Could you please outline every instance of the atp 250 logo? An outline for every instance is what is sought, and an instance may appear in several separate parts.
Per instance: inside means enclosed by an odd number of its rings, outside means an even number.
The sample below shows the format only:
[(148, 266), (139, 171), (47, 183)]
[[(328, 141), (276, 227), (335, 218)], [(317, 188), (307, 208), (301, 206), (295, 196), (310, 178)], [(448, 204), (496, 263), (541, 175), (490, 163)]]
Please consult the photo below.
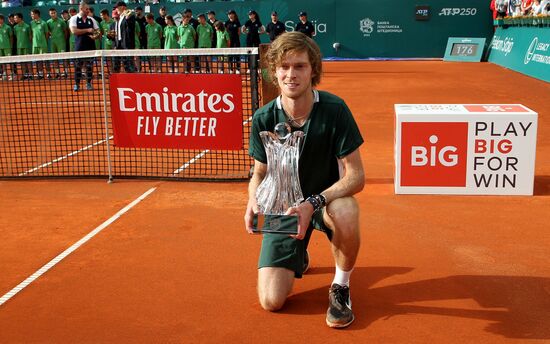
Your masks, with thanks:
[(402, 126), (401, 173), (401, 186), (421, 186), (462, 187), (466, 186), (467, 153), (468, 137), (468, 122), (462, 122), (457, 123), (451, 122), (441, 123), (437, 122), (403, 122)]

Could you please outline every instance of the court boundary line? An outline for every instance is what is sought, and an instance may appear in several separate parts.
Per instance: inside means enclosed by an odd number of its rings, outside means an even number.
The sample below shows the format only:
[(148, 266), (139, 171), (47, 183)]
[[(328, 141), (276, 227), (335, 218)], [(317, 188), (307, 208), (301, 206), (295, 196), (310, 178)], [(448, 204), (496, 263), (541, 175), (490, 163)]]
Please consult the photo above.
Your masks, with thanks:
[(152, 187), (136, 199), (127, 205), (89, 233), (64, 251), (27, 278), (0, 298), (0, 306), (1, 306), (24, 289), (33, 282), (48, 271), (73, 252), (86, 243), (110, 225), (156, 190), (158, 187)]
[[(208, 149), (202, 151), (194, 157), (192, 158), (188, 161), (172, 172), (172, 175), (175, 176), (180, 173), (186, 169), (192, 164), (203, 157), (205, 155), (211, 151)], [(252, 116), (249, 117), (249, 118), (244, 121), (243, 122), (243, 126), (246, 125), (252, 120)]]
[[(104, 143), (108, 141), (105, 139), (101, 140), (87, 146), (80, 148), (82, 149), (76, 150), (64, 156), (60, 157), (59, 157), (48, 162), (40, 165), (21, 173), (17, 176), (20, 176), (18, 177), (25, 176), (28, 174), (33, 173), (38, 170), (48, 166), (53, 165), (53, 164), (71, 157), (96, 146)], [(110, 136), (108, 140), (112, 140), (114, 136)]]

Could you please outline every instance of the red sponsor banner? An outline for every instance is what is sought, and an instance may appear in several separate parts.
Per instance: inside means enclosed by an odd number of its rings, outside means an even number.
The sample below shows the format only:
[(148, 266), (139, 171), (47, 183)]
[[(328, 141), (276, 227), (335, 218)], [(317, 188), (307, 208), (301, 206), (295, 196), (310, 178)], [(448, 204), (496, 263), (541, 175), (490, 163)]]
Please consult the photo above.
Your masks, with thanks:
[(506, 113), (529, 112), (529, 110), (524, 107), (520, 105), (510, 105), (507, 104), (503, 105), (464, 105), (464, 107), (467, 111), (471, 112), (494, 113)]
[(144, 148), (155, 148), (241, 150), (243, 145), (242, 84), (240, 75), (218, 74), (112, 74), (110, 80), (110, 95), (115, 145), (119, 147)]
[(467, 153), (468, 139), (468, 122), (463, 122), (402, 122), (401, 181), (401, 186), (429, 186), (462, 187), (466, 186)]

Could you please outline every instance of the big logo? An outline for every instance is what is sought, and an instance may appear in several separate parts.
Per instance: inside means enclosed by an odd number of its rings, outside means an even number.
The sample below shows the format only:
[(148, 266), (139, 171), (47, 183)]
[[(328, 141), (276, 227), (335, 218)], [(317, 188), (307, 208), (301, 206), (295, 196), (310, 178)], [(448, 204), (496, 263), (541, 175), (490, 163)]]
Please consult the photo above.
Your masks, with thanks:
[(401, 161), (401, 186), (444, 187), (462, 187), (466, 186), (468, 128), (468, 122), (406, 122), (402, 124)]

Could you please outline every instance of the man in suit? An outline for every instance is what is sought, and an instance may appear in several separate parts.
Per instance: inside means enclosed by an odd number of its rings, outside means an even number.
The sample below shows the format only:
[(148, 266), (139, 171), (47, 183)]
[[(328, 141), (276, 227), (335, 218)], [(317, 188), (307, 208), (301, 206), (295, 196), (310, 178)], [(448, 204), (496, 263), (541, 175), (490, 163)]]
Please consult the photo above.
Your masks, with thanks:
[[(116, 36), (115, 43), (116, 49), (125, 50), (135, 49), (135, 35), (136, 17), (133, 10), (128, 10), (125, 1), (119, 1), (116, 5), (116, 9), (120, 16), (116, 26)], [(122, 57), (122, 61), (126, 72), (134, 72), (134, 66), (132, 57)], [(120, 72), (120, 58), (116, 58), (114, 64), (114, 72)]]

